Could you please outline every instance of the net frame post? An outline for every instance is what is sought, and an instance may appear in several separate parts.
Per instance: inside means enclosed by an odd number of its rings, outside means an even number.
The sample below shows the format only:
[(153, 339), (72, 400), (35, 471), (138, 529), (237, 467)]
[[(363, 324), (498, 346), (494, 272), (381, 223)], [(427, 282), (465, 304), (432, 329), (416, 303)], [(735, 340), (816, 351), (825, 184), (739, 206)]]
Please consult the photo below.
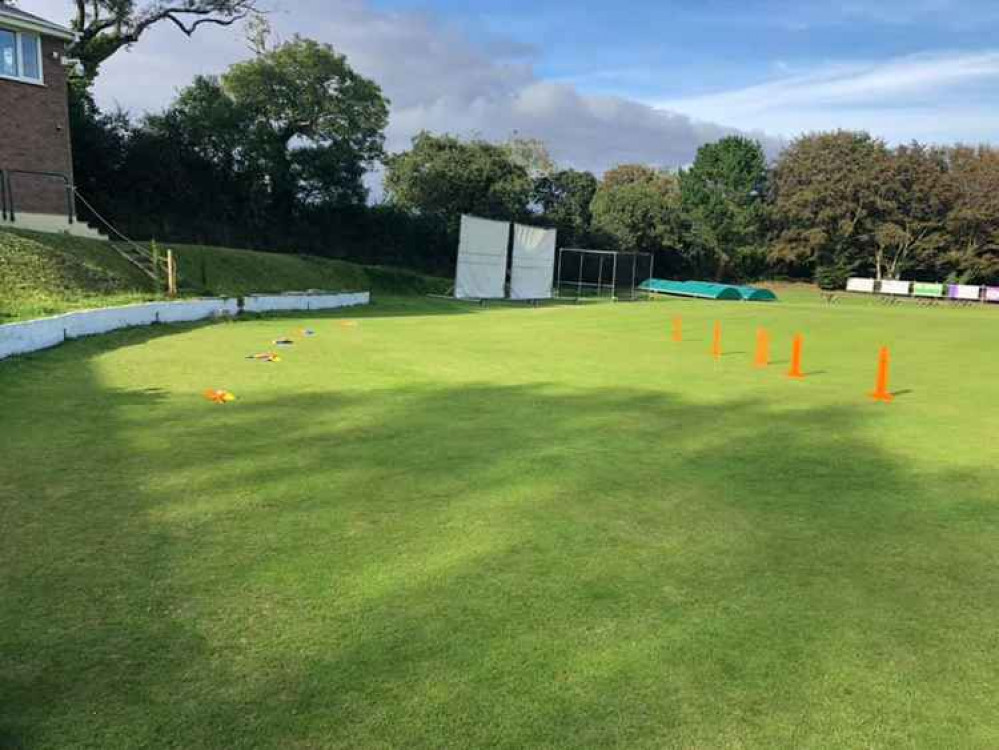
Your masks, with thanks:
[[(563, 247), (557, 249), (558, 257), (556, 275), (556, 296), (562, 297), (562, 286), (575, 286), (577, 302), (583, 298), (583, 289), (594, 290), (592, 296), (602, 297), (606, 289), (613, 302), (618, 300), (616, 285), (620, 277), (624, 278), (619, 271), (619, 257), (621, 253), (617, 251), (570, 248)], [(584, 276), (587, 259), (592, 256), (597, 256), (597, 277), (593, 282), (585, 281)], [(567, 263), (571, 264), (571, 254), (579, 255), (579, 262), (576, 268), (578, 277), (574, 280), (569, 277)], [(605, 256), (612, 256), (610, 260), (611, 279), (609, 284), (604, 276)]]
[(561, 297), (561, 288), (562, 266), (562, 261), (564, 249), (559, 247), (558, 252), (557, 275), (556, 280), (555, 295), (556, 299)]
[[(649, 278), (650, 280), (654, 278), (654, 259), (655, 255), (654, 252), (649, 254)], [(651, 287), (646, 290), (646, 296), (648, 300), (654, 299)]]
[(618, 262), (619, 253), (614, 253), (613, 258), (612, 283), (611, 288), (611, 298), (612, 302), (617, 302), (617, 286), (616, 288)]

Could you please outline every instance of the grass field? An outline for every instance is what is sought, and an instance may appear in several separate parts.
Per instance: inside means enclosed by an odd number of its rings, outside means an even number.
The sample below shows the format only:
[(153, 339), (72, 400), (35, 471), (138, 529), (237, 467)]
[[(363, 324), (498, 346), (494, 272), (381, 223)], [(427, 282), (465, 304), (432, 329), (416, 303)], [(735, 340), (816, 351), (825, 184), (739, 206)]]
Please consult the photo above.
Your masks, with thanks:
[[(999, 311), (822, 304), (813, 293), (792, 293), (780, 304), (672, 302), (483, 309), (401, 297), (346, 314), (128, 331), (0, 365), (0, 748), (595, 748), (999, 748), (999, 481), (993, 412), (999, 392), (994, 369)], [(879, 345), (893, 347), (895, 404), (869, 403)], [(270, 365), (243, 359), (306, 325), (317, 330)], [(763, 372), (751, 368), (755, 328), (773, 332), (775, 365)], [(784, 378), (791, 334), (805, 334), (804, 382)], [(717, 364), (707, 355), (712, 321), (723, 323), (725, 355)], [(208, 387), (229, 388), (239, 400), (228, 406), (209, 404), (199, 394)], [(684, 316), (686, 342), (669, 342), (669, 321)]]

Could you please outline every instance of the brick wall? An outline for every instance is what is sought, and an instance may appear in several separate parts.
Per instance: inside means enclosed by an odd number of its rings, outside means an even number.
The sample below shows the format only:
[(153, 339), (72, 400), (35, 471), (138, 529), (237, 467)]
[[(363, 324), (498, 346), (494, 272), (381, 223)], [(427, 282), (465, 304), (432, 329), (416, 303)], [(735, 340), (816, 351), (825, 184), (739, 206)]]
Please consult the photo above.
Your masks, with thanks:
[[(65, 52), (62, 40), (42, 37), (44, 86), (0, 78), (0, 168), (58, 172), (66, 174), (72, 179), (72, 165), (69, 130), (66, 73), (60, 59)], [(22, 175), (12, 175), (16, 211), (65, 215), (67, 210), (65, 189), (61, 180)]]

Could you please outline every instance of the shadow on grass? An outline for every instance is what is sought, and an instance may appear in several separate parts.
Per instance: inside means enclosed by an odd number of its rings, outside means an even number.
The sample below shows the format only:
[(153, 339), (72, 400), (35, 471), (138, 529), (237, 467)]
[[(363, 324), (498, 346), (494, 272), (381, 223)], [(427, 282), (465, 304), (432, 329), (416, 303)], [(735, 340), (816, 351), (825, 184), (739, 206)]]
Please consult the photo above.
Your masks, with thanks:
[[(0, 552), (0, 734), (11, 747), (133, 748), (747, 746), (816, 746), (835, 735), (845, 747), (959, 741), (984, 723), (996, 730), (995, 693), (979, 689), (996, 670), (995, 613), (997, 510), (956, 489), (987, 486), (986, 473), (920, 474), (860, 435), (870, 412), (859, 407), (783, 412), (754, 399), (707, 406), (665, 392), (611, 388), (570, 392), (556, 385), (417, 388), (300, 394), (225, 407), (166, 399), (154, 389), (108, 390), (87, 362), (23, 362), (16, 377), (0, 369), (0, 410), (9, 428), (0, 432), (0, 506), (6, 540)], [(38, 378), (45, 383), (43, 404), (30, 399)]]

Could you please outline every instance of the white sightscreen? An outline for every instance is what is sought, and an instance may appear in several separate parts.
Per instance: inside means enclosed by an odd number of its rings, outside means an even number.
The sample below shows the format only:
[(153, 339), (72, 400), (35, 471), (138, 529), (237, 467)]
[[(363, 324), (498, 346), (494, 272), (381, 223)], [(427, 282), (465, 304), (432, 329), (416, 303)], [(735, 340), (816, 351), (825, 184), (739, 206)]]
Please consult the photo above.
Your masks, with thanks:
[(554, 229), (546, 229), (515, 224), (512, 260), (510, 299), (518, 300), (551, 298), (557, 233)]
[(465, 299), (504, 298), (504, 293), (509, 235), (509, 226), (507, 222), (494, 221), (463, 215), (461, 219), (460, 239), (455, 284), (455, 297)]

